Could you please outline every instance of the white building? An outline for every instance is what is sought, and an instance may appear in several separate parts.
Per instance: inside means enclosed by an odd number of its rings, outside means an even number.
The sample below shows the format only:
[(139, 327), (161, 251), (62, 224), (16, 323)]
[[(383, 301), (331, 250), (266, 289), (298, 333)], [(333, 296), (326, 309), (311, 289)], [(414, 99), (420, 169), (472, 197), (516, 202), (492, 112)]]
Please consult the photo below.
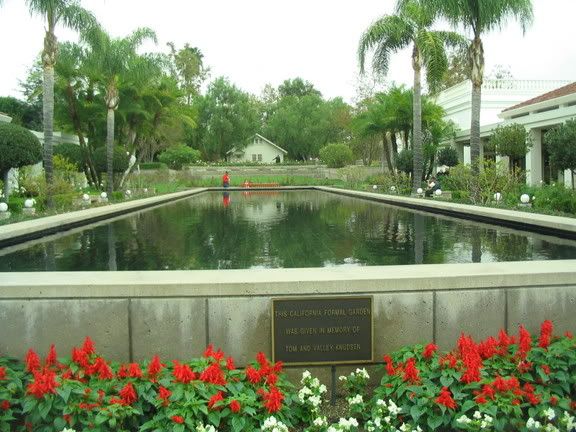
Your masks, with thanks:
[[(546, 155), (541, 145), (543, 132), (576, 116), (576, 84), (568, 81), (522, 80), (485, 80), (482, 89), (482, 100), (480, 117), (481, 157), (499, 159), (496, 155), (485, 153), (483, 147), (497, 126), (503, 124), (520, 123), (529, 129), (535, 144), (526, 157), (525, 167), (528, 172), (527, 181), (531, 184), (538, 184), (541, 180), (545, 181), (556, 180), (554, 175), (550, 173)], [(454, 144), (459, 154), (459, 159), (465, 163), (470, 163), (470, 148), (471, 98), (472, 85), (468, 80), (441, 92), (435, 100), (446, 112), (445, 119), (453, 121), (457, 128)], [(571, 184), (571, 177), (565, 179), (566, 184)]]
[(243, 148), (233, 148), (227, 152), (227, 160), (231, 162), (241, 162), (245, 161), (259, 163), (267, 163), (283, 162), (287, 151), (272, 142), (259, 134), (255, 134), (249, 141), (247, 146)]

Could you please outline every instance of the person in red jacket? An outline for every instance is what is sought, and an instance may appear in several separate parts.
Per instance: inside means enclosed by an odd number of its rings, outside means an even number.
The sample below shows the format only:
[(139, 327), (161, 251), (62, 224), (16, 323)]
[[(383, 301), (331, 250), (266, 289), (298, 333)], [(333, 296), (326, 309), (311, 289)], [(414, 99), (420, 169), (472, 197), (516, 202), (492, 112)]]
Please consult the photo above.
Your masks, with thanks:
[(225, 171), (225, 173), (222, 178), (222, 183), (224, 188), (228, 188), (230, 184), (230, 177), (228, 171)]

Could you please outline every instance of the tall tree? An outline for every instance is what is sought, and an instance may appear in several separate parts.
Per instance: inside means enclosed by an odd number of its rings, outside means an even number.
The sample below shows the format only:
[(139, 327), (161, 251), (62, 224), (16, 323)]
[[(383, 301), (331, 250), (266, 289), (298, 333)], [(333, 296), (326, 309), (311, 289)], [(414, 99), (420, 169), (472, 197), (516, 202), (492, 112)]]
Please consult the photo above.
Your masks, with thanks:
[[(42, 54), (43, 70), (43, 116), (44, 138), (44, 165), (46, 181), (49, 186), (53, 181), (53, 166), (52, 162), (53, 146), (54, 91), (54, 67), (57, 60), (57, 49), (58, 45), (55, 31), (57, 24), (62, 24), (66, 27), (78, 31), (98, 27), (96, 19), (92, 13), (81, 7), (77, 1), (73, 0), (26, 0), (30, 13), (34, 15), (40, 15), (45, 21), (46, 29)], [(51, 203), (50, 194), (50, 188), (48, 188), (49, 194), (48, 202)]]
[(399, 0), (397, 5), (396, 14), (384, 16), (371, 25), (362, 36), (359, 44), (358, 53), (361, 71), (363, 71), (366, 57), (368, 51), (374, 49), (373, 68), (383, 73), (387, 73), (391, 53), (412, 46), (412, 65), (414, 73), (413, 112), (413, 121), (412, 144), (414, 155), (414, 166), (413, 187), (414, 191), (420, 187), (423, 167), (421, 103), (421, 73), (422, 67), (426, 68), (428, 83), (439, 81), (447, 67), (447, 59), (445, 47), (458, 45), (462, 40), (461, 36), (452, 32), (436, 31), (430, 30), (435, 20), (435, 15), (432, 9), (423, 7), (422, 0)]
[[(106, 33), (99, 30), (91, 32), (87, 35), (87, 40), (92, 49), (92, 55), (89, 61), (91, 66), (98, 76), (104, 88), (105, 100), (107, 111), (107, 132), (106, 136), (107, 156), (107, 192), (111, 195), (114, 187), (113, 168), (113, 159), (115, 112), (120, 101), (119, 92), (119, 86), (132, 67), (147, 67), (148, 63), (135, 61), (138, 56), (136, 51), (147, 39), (156, 42), (156, 34), (150, 28), (141, 28), (136, 30), (129, 36), (122, 38), (112, 38)], [(130, 73), (137, 74), (133, 69)]]
[(172, 61), (172, 75), (178, 80), (180, 89), (184, 96), (187, 105), (191, 105), (193, 97), (198, 94), (200, 86), (208, 75), (209, 71), (203, 63), (203, 55), (199, 48), (195, 47), (191, 47), (187, 42), (183, 49), (177, 50), (173, 42), (169, 42), (168, 45), (170, 49), (170, 57)]
[(533, 21), (532, 0), (422, 0), (427, 6), (435, 10), (455, 26), (462, 26), (473, 35), (469, 43), (468, 52), (472, 85), (471, 114), (470, 142), (472, 167), (476, 173), (479, 169), (480, 139), (480, 124), (481, 90), (484, 74), (484, 52), (482, 36), (486, 33), (496, 29), (500, 29), (512, 18), (518, 20), (523, 30)]

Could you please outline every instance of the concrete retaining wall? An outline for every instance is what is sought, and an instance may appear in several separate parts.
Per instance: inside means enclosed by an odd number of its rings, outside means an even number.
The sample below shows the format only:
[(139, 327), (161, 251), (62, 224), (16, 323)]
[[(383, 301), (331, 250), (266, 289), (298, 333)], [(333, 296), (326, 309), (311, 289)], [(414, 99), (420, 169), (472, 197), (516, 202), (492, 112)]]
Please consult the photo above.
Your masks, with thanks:
[(518, 324), (524, 323), (531, 332), (537, 332), (543, 319), (552, 319), (559, 332), (576, 331), (576, 266), (573, 260), (565, 261), (346, 268), (149, 272), (3, 273), (0, 285), (0, 353), (22, 357), (30, 346), (45, 352), (55, 342), (62, 352), (67, 352), (87, 335), (92, 337), (103, 354), (117, 360), (143, 360), (158, 352), (166, 359), (199, 356), (209, 342), (235, 357), (238, 364), (246, 364), (259, 350), (271, 355), (271, 299), (292, 296), (321, 296), (372, 295), (374, 299), (374, 358), (379, 361), (383, 354), (407, 344), (435, 342), (442, 348), (451, 348), (462, 330), (477, 338), (496, 335), (501, 327), (516, 333)]
[[(203, 167), (194, 166), (189, 168), (189, 174), (195, 177), (206, 178), (221, 177), (226, 169), (229, 171), (231, 176), (243, 179), (249, 179), (259, 176), (307, 177), (323, 179), (327, 178), (332, 179), (337, 179), (342, 178), (345, 174), (339, 169), (328, 168), (324, 165), (304, 165), (300, 166), (268, 165), (260, 166)], [(354, 170), (358, 172), (358, 177), (365, 178), (371, 175), (375, 175), (381, 172), (381, 168), (377, 167), (354, 166)]]

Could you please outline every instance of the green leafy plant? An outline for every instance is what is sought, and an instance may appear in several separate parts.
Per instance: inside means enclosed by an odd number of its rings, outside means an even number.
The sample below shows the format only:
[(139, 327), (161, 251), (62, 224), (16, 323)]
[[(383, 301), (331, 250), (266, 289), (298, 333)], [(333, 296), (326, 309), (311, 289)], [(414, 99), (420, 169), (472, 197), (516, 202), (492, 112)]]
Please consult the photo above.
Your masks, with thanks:
[(438, 164), (451, 167), (456, 166), (459, 162), (458, 157), (458, 153), (454, 147), (445, 147), (440, 149), (438, 153)]
[(185, 165), (199, 161), (201, 156), (200, 151), (191, 148), (182, 144), (170, 147), (163, 152), (158, 157), (159, 161), (167, 165), (172, 169), (180, 170)]
[(339, 168), (343, 167), (349, 163), (353, 161), (353, 153), (351, 149), (345, 144), (339, 143), (341, 144), (329, 144), (322, 148), (321, 148), (319, 152), (320, 158), (329, 168)]

